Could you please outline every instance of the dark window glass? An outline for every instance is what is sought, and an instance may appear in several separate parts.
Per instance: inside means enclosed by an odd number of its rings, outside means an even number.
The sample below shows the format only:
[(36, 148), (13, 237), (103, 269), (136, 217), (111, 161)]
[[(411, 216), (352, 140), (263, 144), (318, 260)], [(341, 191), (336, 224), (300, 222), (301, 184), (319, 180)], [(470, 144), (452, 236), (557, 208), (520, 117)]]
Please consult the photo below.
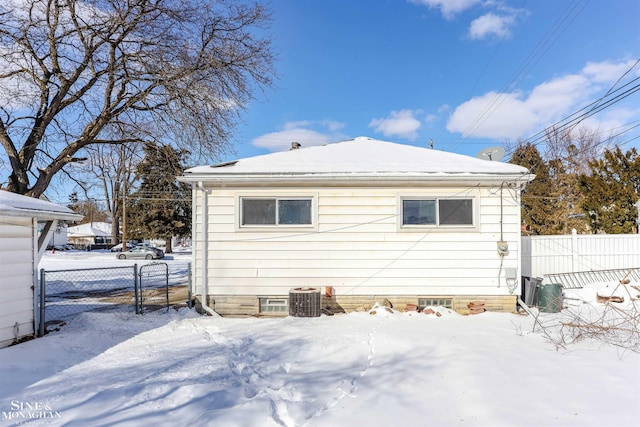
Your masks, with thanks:
[(443, 199), (438, 201), (439, 203), (439, 225), (473, 225), (473, 214), (472, 199)]
[(278, 208), (279, 224), (311, 224), (311, 200), (307, 199), (303, 200), (286, 200), (278, 200)]

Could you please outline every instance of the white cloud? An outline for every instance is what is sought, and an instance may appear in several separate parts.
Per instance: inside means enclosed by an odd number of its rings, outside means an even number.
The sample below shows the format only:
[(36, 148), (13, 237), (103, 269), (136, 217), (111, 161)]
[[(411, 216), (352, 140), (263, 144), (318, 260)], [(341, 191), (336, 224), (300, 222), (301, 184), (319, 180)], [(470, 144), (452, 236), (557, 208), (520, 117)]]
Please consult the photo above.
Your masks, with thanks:
[(345, 127), (345, 124), (341, 122), (329, 120), (325, 120), (321, 122), (328, 130), (332, 132), (336, 132)]
[[(490, 92), (467, 101), (455, 108), (446, 126), (449, 131), (463, 134), (464, 137), (497, 139), (516, 139), (530, 135), (567, 118), (604, 94), (621, 75), (633, 65), (634, 61), (619, 62), (588, 63), (579, 73), (560, 76), (540, 84), (527, 93), (520, 92), (504, 93)], [(632, 117), (639, 118), (640, 112), (639, 108), (626, 109), (622, 106), (609, 109), (586, 120), (581, 124), (596, 128), (619, 126)]]
[(436, 114), (426, 114), (424, 117), (424, 122), (429, 124), (433, 123), (437, 121), (438, 117)]
[(468, 9), (481, 2), (481, 0), (410, 0), (412, 3), (427, 6), (431, 8), (438, 8), (446, 19), (452, 19), (455, 15)]
[(519, 94), (500, 94), (493, 91), (481, 96), (473, 98), (459, 106), (455, 109), (446, 126), (448, 131), (462, 133), (467, 137), (476, 137), (500, 139), (516, 138), (524, 133), (532, 130), (537, 118), (535, 114)]
[[(583, 69), (583, 73), (588, 76), (593, 80), (597, 82), (614, 82), (636, 64), (637, 60), (629, 60), (625, 62), (616, 63), (608, 61), (597, 63), (589, 62)], [(636, 76), (640, 76), (640, 66), (632, 70), (630, 75)]]
[(531, 91), (526, 101), (527, 106), (536, 113), (537, 121), (542, 123), (552, 121), (558, 118), (577, 105), (581, 102), (586, 103), (589, 96), (593, 94), (596, 88), (593, 85), (584, 75), (578, 74), (572, 74), (553, 79), (538, 85)]
[[(285, 123), (280, 131), (269, 133), (253, 139), (252, 144), (257, 147), (265, 148), (271, 151), (281, 151), (288, 150), (291, 146), (291, 142), (298, 142), (304, 147), (321, 145), (337, 141), (344, 138), (345, 136), (337, 132), (344, 127), (344, 123), (330, 120), (324, 120), (322, 121), (294, 121)], [(310, 129), (312, 127), (320, 128), (318, 130)]]
[(507, 15), (497, 15), (493, 13), (488, 13), (472, 21), (469, 28), (469, 38), (476, 40), (484, 39), (490, 36), (494, 36), (501, 39), (509, 37), (511, 34), (510, 28), (515, 24), (515, 17)]
[(368, 126), (375, 128), (375, 131), (381, 133), (387, 137), (391, 137), (396, 136), (410, 139), (414, 139), (418, 137), (417, 130), (420, 128), (421, 124), (419, 120), (415, 118), (414, 114), (419, 113), (411, 110), (403, 110), (399, 111), (392, 111), (389, 116), (389, 117), (381, 119), (372, 119)]
[(512, 7), (500, 0), (408, 0), (409, 2), (420, 5), (426, 6), (433, 9), (439, 9), (445, 19), (452, 20), (457, 15), (470, 9), (477, 5), (491, 11), (473, 20), (469, 26), (468, 33), (469, 38), (473, 40), (480, 40), (492, 37), (503, 39), (511, 36), (511, 29), (515, 26), (517, 18), (529, 14), (527, 10)]
[(313, 123), (310, 121), (291, 121), (293, 122), (288, 122), (283, 125), (283, 130), (288, 130), (302, 128), (310, 126)]

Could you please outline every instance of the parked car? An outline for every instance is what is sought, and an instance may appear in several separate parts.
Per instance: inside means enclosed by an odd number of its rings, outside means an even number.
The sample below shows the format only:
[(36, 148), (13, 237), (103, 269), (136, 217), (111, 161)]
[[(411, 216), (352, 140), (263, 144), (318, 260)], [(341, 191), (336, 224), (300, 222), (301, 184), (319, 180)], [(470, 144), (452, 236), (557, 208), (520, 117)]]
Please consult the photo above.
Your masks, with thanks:
[(136, 245), (136, 246), (126, 251), (119, 253), (117, 256), (118, 259), (160, 259), (164, 258), (164, 252), (160, 249), (152, 247), (145, 245)]
[[(121, 252), (122, 250), (122, 243), (121, 243), (111, 247), (110, 251), (113, 252)], [(128, 244), (127, 242), (127, 250), (133, 249), (135, 246), (134, 244), (129, 242)]]

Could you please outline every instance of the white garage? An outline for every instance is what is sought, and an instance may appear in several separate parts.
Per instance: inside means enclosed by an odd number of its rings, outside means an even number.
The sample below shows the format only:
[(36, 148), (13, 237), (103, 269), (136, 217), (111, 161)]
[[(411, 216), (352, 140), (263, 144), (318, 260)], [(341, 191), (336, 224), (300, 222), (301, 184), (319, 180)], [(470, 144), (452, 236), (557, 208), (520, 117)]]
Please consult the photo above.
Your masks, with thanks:
[[(83, 218), (66, 207), (45, 201), (0, 190), (0, 269), (1, 273), (0, 278), (0, 348), (5, 347), (35, 334), (35, 325), (39, 317), (38, 288), (38, 263), (44, 252), (47, 244), (59, 221), (76, 221)], [(38, 232), (38, 222), (45, 223), (41, 233)]]

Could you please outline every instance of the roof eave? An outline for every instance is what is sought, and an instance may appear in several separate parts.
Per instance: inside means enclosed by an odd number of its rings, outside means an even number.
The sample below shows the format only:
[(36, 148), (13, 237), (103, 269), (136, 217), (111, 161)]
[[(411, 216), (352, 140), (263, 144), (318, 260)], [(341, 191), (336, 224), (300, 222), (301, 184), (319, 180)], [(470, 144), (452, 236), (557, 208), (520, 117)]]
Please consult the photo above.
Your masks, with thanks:
[(40, 220), (54, 220), (71, 221), (69, 222), (77, 221), (82, 219), (82, 215), (77, 214), (51, 211), (42, 211), (27, 209), (18, 209), (14, 208), (10, 209), (4, 209), (0, 208), (0, 215), (2, 216), (36, 218)]
[(336, 186), (354, 185), (363, 186), (368, 184), (383, 185), (417, 185), (421, 183), (425, 185), (442, 184), (450, 185), (461, 184), (467, 185), (471, 183), (492, 185), (498, 183), (509, 182), (524, 185), (533, 179), (534, 175), (527, 173), (415, 173), (393, 174), (377, 173), (373, 174), (359, 173), (329, 174), (310, 173), (298, 174), (267, 174), (263, 173), (249, 174), (212, 174), (195, 173), (184, 175), (178, 178), (179, 181), (189, 183), (201, 183), (216, 187), (237, 186), (264, 186), (269, 185), (288, 186), (295, 185), (330, 184)]

